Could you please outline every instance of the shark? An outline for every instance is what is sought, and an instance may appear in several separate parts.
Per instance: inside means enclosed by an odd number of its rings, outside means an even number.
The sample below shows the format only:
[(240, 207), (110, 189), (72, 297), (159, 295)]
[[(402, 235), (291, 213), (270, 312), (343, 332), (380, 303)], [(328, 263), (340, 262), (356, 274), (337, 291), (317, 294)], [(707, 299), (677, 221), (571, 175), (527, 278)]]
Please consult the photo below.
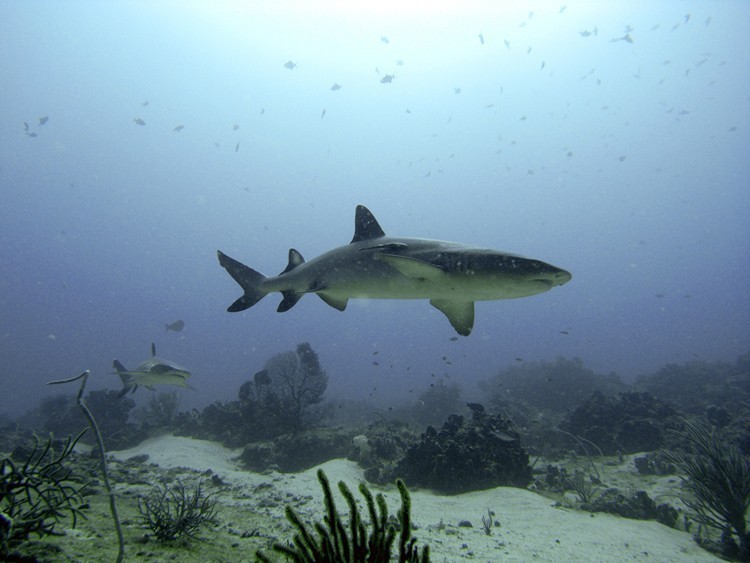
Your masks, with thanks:
[(113, 366), (123, 383), (123, 387), (117, 398), (125, 396), (129, 391), (134, 393), (140, 384), (153, 392), (155, 384), (173, 385), (182, 388), (193, 389), (186, 381), (192, 374), (181, 366), (171, 361), (156, 356), (155, 343), (151, 344), (151, 357), (143, 361), (133, 370), (128, 370), (117, 360), (113, 360)]
[(340, 311), (345, 311), (349, 299), (428, 299), (431, 305), (443, 313), (459, 335), (468, 336), (474, 327), (475, 302), (520, 298), (539, 294), (566, 283), (573, 278), (568, 271), (541, 261), (505, 252), (438, 240), (387, 236), (370, 210), (361, 204), (355, 210), (355, 234), (349, 244), (337, 247), (307, 262), (295, 248), (289, 250), (287, 267), (276, 277), (268, 277), (219, 251), (219, 263), (244, 290), (244, 294), (228, 307), (229, 312), (243, 311), (253, 306), (269, 293), (280, 292), (282, 296), (277, 312), (289, 311), (305, 294), (314, 293), (330, 306)]

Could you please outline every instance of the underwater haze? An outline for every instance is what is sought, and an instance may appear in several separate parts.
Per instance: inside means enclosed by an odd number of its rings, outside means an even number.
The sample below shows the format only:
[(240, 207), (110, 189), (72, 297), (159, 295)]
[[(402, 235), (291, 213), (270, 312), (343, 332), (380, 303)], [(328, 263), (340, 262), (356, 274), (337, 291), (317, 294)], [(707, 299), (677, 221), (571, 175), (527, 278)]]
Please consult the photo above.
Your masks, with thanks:
[[(329, 375), (328, 395), (368, 399), (381, 404), (401, 402), (440, 377), (466, 388), (514, 363), (578, 356), (595, 372), (615, 372), (627, 380), (672, 362), (732, 360), (750, 349), (750, 189), (750, 6), (745, 2), (392, 2), (26, 1), (0, 3), (0, 306), (0, 416), (15, 417), (36, 406), (41, 398), (61, 391), (44, 384), (91, 370), (90, 388), (122, 388), (112, 359), (132, 367), (156, 352), (190, 369), (192, 390), (179, 390), (186, 408), (236, 398), (238, 389), (274, 355), (309, 341)], [(507, 251), (547, 262), (571, 272), (573, 280), (544, 294), (513, 300), (478, 302), (472, 335), (458, 336), (442, 313), (425, 301), (355, 300), (341, 313), (311, 294), (283, 315), (276, 312), (280, 296), (274, 293), (243, 313), (225, 311), (243, 292), (218, 263), (217, 249), (267, 275), (283, 271), (291, 247), (308, 259), (352, 240), (356, 205), (367, 205), (388, 235), (440, 239)], [(181, 330), (164, 330), (177, 319), (185, 322)]]

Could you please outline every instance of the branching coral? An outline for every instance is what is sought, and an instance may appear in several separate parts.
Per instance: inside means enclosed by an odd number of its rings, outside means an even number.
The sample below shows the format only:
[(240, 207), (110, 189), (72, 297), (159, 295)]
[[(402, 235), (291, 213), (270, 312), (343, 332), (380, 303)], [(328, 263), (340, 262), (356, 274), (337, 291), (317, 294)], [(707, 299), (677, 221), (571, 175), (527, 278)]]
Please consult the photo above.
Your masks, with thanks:
[(177, 539), (183, 536), (194, 538), (196, 533), (202, 526), (216, 523), (215, 501), (208, 495), (203, 494), (200, 481), (196, 486), (189, 490), (181, 482), (172, 487), (157, 486), (148, 497), (138, 502), (139, 511), (149, 528), (159, 541), (167, 541)]
[[(396, 535), (396, 526), (389, 517), (386, 503), (382, 493), (374, 497), (363, 483), (358, 488), (365, 500), (369, 511), (371, 531), (368, 535), (352, 492), (343, 482), (339, 482), (339, 488), (349, 507), (349, 525), (347, 529), (336, 508), (328, 479), (323, 470), (318, 470), (318, 478), (324, 493), (325, 511), (324, 524), (317, 522), (312, 532), (289, 505), (286, 510), (287, 518), (297, 530), (292, 545), (275, 544), (273, 550), (284, 555), (296, 562), (305, 563), (328, 562), (332, 563), (347, 562), (370, 562), (374, 563), (391, 561), (391, 553)], [(396, 483), (403, 503), (398, 513), (399, 540), (397, 557), (399, 562), (429, 562), (429, 545), (419, 549), (411, 536), (410, 499), (405, 483), (399, 479)], [(272, 560), (260, 552), (256, 555), (260, 561), (267, 562)]]
[(736, 554), (741, 560), (750, 561), (750, 533), (747, 528), (746, 514), (750, 506), (750, 461), (744, 457), (736, 446), (721, 441), (717, 435), (715, 429), (706, 423), (685, 421), (685, 431), (674, 431), (687, 441), (691, 451), (679, 450), (664, 452), (664, 457), (673, 464), (685, 475), (684, 484), (687, 494), (682, 497), (683, 501), (693, 513), (693, 517), (697, 522), (722, 531), (724, 544), (734, 544), (733, 535), (739, 539), (739, 548)]
[(52, 436), (43, 445), (38, 439), (24, 463), (18, 463), (8, 456), (0, 460), (0, 513), (3, 522), (0, 545), (0, 554), (12, 544), (23, 540), (33, 533), (43, 536), (53, 534), (55, 525), (66, 516), (70, 516), (74, 527), (79, 516), (85, 516), (82, 512), (83, 499), (81, 491), (84, 487), (70, 482), (71, 470), (64, 465), (83, 432), (73, 437), (69, 437), (59, 452), (55, 455)]

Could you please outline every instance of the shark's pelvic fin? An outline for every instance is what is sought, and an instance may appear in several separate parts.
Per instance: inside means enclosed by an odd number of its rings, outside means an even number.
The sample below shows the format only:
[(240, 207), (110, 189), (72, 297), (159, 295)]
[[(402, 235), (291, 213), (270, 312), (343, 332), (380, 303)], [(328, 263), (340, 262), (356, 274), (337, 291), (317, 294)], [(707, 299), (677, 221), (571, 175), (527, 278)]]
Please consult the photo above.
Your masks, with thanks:
[(367, 240), (380, 238), (386, 235), (371, 212), (364, 205), (357, 205), (355, 215), (355, 232), (351, 243), (355, 243)]
[(292, 308), (299, 300), (305, 293), (298, 293), (291, 290), (286, 291), (281, 291), (283, 298), (277, 309), (277, 312), (285, 312)]
[(260, 287), (261, 283), (267, 278), (264, 275), (222, 253), (221, 251), (217, 251), (220, 264), (243, 289), (245, 294), (228, 307), (227, 311), (232, 312), (236, 312), (241, 311), (253, 306), (265, 296), (267, 292)]
[(472, 332), (474, 321), (474, 303), (471, 301), (458, 301), (435, 299), (431, 299), (430, 304), (445, 314), (457, 333), (463, 336), (467, 336)]
[(118, 399), (123, 397), (129, 392), (134, 392), (138, 386), (132, 382), (132, 375), (116, 358), (113, 362), (113, 366), (117, 373), (120, 377), (123, 384), (123, 387), (117, 396)]
[(334, 298), (330, 296), (323, 293), (316, 293), (325, 303), (334, 308), (340, 311), (344, 311), (347, 307), (348, 299), (346, 298), (342, 299), (338, 298)]

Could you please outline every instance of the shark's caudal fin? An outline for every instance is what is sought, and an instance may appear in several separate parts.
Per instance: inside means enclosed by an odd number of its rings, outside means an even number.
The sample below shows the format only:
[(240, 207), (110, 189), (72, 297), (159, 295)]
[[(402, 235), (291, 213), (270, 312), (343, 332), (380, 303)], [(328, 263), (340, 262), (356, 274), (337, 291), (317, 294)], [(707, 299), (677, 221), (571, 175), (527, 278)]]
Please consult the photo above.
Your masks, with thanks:
[(261, 282), (267, 278), (264, 275), (241, 263), (231, 258), (220, 251), (217, 251), (220, 265), (225, 268), (234, 280), (241, 286), (245, 293), (231, 305), (227, 309), (228, 312), (238, 312), (250, 308), (263, 298), (267, 292), (260, 288)]
[(119, 392), (117, 397), (120, 398), (124, 396), (129, 392), (134, 392), (138, 385), (132, 382), (132, 377), (125, 367), (116, 359), (113, 362), (113, 366), (117, 373), (120, 377), (122, 381), (123, 385), (123, 389)]

